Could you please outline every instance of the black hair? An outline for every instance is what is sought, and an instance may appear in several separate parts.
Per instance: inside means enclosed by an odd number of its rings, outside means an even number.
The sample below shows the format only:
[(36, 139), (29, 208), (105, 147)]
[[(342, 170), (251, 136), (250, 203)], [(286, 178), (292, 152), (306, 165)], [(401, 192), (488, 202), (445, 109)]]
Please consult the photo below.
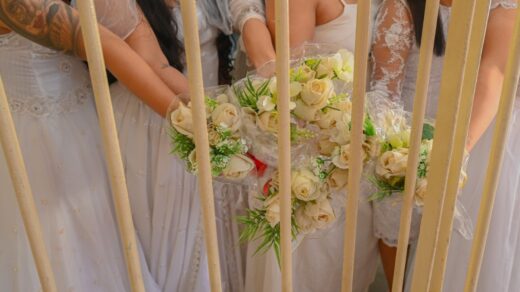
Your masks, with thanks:
[(178, 32), (178, 26), (172, 13), (172, 9), (167, 6), (165, 0), (136, 0), (155, 34), (162, 50), (170, 65), (182, 72), (184, 68), (182, 60), (184, 53), (184, 46), (177, 36)]
[[(420, 48), (422, 37), (422, 33), (424, 20), (426, 0), (407, 0), (408, 5), (410, 9), (414, 26), (415, 36), (417, 44)], [(443, 30), (443, 22), (439, 13), (437, 24), (435, 36), (434, 47), (434, 51), (435, 55), (440, 56), (444, 55), (446, 46), (445, 36)]]

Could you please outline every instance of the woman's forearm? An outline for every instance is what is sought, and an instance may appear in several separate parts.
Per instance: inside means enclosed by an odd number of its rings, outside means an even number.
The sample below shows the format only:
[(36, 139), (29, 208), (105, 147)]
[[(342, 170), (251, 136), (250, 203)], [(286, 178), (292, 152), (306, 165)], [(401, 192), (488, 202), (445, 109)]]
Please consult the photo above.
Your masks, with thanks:
[(275, 59), (275, 50), (272, 42), (270, 33), (265, 23), (258, 19), (253, 18), (249, 20), (244, 24), (242, 32), (242, 37), (246, 52), (250, 61), (256, 69), (268, 62)]

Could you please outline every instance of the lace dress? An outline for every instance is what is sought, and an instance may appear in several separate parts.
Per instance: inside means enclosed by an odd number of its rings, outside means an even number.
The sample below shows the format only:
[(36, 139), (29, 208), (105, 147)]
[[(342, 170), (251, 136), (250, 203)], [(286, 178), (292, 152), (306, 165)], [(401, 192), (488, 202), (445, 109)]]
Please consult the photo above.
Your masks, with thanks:
[[(40, 46), (14, 33), (0, 35), (0, 74), (3, 78), (36, 203), (46, 246), (56, 278), (58, 291), (85, 291), (122, 292), (130, 290), (126, 267), (118, 230), (102, 149), (98, 124), (88, 73), (83, 63), (78, 59)], [(11, 182), (3, 155), (0, 155), (0, 291), (41, 291), (40, 285)], [(143, 257), (141, 260), (147, 291), (159, 291), (148, 272)]]
[[(344, 208), (339, 208), (337, 223), (329, 229), (320, 231), (307, 236), (296, 245), (293, 254), (293, 260), (294, 290), (303, 292), (322, 291), (336, 292), (341, 290), (343, 250), (345, 219)], [(372, 207), (366, 200), (360, 200), (359, 207), (354, 278), (354, 291), (366, 291), (374, 279), (378, 256), (377, 247), (377, 239), (373, 236), (372, 223)], [(281, 291), (281, 277), (280, 270), (273, 251), (269, 251), (266, 255), (254, 254), (259, 242), (251, 242), (248, 247), (246, 278), (246, 291), (256, 292), (254, 291), (270, 292)], [(333, 44), (353, 51), (355, 43), (356, 13), (357, 6), (353, 4), (348, 4), (342, 1), (344, 8), (343, 13), (337, 18), (327, 23), (316, 27), (315, 32), (314, 42)], [(256, 15), (258, 5), (243, 13), (243, 17), (250, 15)], [(246, 20), (242, 19), (236, 25), (243, 24)], [(345, 202), (339, 202), (337, 206), (343, 206)], [(242, 1), (249, 3), (253, 1)]]
[[(520, 154), (520, 134), (518, 126), (520, 122), (520, 99), (517, 98), (514, 110), (497, 196), (479, 284), (479, 291), (517, 291), (519, 283), (512, 275), (520, 269), (518, 257), (520, 231), (516, 223), (520, 218), (520, 213), (514, 209), (520, 209), (520, 168), (517, 160)], [(405, 0), (384, 0), (377, 17), (375, 38), (372, 52), (373, 70), (371, 89), (375, 94), (402, 101), (406, 110), (412, 111), (419, 54), (419, 49), (416, 44), (412, 25), (407, 14), (408, 8)], [(476, 222), (492, 137), (493, 127), (490, 127), (472, 151), (467, 169), (468, 180), (459, 197), (469, 214), (472, 221)], [(458, 232), (454, 231), (450, 248), (445, 281), (445, 291), (462, 291), (464, 284), (471, 246), (471, 242), (466, 239)], [(396, 245), (399, 224), (400, 208), (384, 204), (374, 204), (374, 228), (377, 236), (383, 239), (390, 245)], [(427, 118), (434, 118), (437, 109), (443, 58), (434, 55), (432, 66), (426, 112)], [(502, 7), (512, 9), (517, 7), (516, 0), (492, 0), (491, 9)], [(441, 6), (440, 14), (444, 25), (443, 29), (446, 37), (450, 11), (449, 7)], [(414, 247), (414, 241), (418, 234), (420, 216), (417, 212), (412, 223), (412, 256)]]

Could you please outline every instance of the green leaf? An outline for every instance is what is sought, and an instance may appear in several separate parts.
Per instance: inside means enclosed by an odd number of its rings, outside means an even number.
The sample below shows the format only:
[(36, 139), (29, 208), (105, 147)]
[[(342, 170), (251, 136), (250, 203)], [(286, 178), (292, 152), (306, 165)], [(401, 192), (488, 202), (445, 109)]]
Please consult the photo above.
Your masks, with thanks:
[(172, 147), (171, 154), (177, 154), (181, 159), (186, 160), (188, 159), (190, 153), (195, 149), (195, 145), (192, 138), (178, 132), (172, 127), (169, 132)]
[(434, 138), (434, 134), (435, 130), (434, 126), (428, 123), (424, 123), (423, 127), (422, 136), (422, 140), (431, 140)]
[(367, 115), (365, 118), (364, 123), (364, 134), (367, 136), (371, 137), (376, 135), (376, 130), (374, 125), (370, 117), (370, 116)]

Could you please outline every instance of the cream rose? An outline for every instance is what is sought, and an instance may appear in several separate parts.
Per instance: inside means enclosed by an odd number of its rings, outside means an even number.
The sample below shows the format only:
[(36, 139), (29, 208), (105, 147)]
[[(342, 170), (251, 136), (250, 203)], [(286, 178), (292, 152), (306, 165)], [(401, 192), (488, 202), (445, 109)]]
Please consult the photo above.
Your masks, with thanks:
[(221, 142), (221, 137), (219, 133), (213, 128), (215, 127), (209, 127), (208, 130), (208, 140), (210, 145), (216, 145)]
[(187, 136), (193, 139), (193, 125), (192, 114), (191, 109), (187, 107), (182, 103), (180, 103), (179, 107), (171, 113), (170, 118), (171, 123), (175, 130), (182, 134)]
[(264, 206), (266, 209), (266, 219), (272, 227), (276, 226), (280, 221), (280, 199), (278, 195), (275, 195), (264, 202)]
[(305, 121), (316, 121), (318, 118), (320, 109), (306, 105), (305, 103), (298, 99), (295, 103), (295, 107), (293, 111), (293, 112), (296, 116)]
[(349, 172), (350, 171), (337, 168), (332, 171), (328, 178), (328, 182), (332, 190), (340, 190), (346, 187), (348, 183), (348, 176)]
[(224, 127), (228, 128), (234, 132), (239, 129), (240, 123), (240, 117), (237, 108), (233, 105), (229, 103), (219, 104), (211, 114), (211, 117), (215, 125)]
[[(351, 115), (352, 109), (352, 105), (351, 101), (347, 100), (346, 100), (338, 103), (334, 104), (334, 107), (347, 114), (348, 114), (349, 118)], [(348, 119), (350, 120), (350, 118)]]
[(376, 174), (380, 177), (390, 181), (397, 178), (405, 177), (406, 173), (407, 164), (408, 156), (408, 148), (400, 148), (383, 153), (379, 158), (376, 165)]
[(218, 104), (229, 103), (229, 97), (225, 94), (221, 94), (219, 95), (214, 99), (216, 100)]
[(316, 228), (314, 226), (314, 220), (310, 217), (305, 214), (305, 207), (299, 207), (295, 212), (295, 220), (298, 227), (299, 232), (302, 234), (309, 234), (314, 232)]
[(319, 153), (322, 155), (330, 156), (333, 152), (336, 147), (339, 146), (339, 145), (331, 141), (327, 138), (326, 138), (318, 141), (318, 145), (317, 145)]
[(314, 227), (318, 229), (322, 229), (327, 227), (335, 220), (335, 216), (332, 208), (328, 199), (318, 201), (315, 203), (307, 203), (305, 206), (305, 215), (311, 218), (314, 222)]
[(246, 177), (253, 169), (255, 165), (253, 161), (247, 157), (243, 155), (234, 155), (230, 157), (230, 160), (226, 168), (223, 170), (222, 175), (223, 177), (233, 179), (242, 179)]
[(316, 74), (317, 73), (308, 66), (304, 64), (298, 68), (298, 73), (297, 71), (298, 77), (298, 81), (301, 81), (299, 82), (304, 83), (315, 78)]
[(312, 172), (304, 168), (304, 169), (293, 171), (292, 176), (291, 188), (294, 196), (298, 199), (304, 201), (311, 201), (316, 199), (320, 196), (319, 187), (319, 178), (315, 176)]
[(328, 79), (314, 79), (304, 84), (301, 94), (301, 98), (306, 105), (310, 107), (320, 109), (324, 108), (327, 104), (330, 97), (334, 94), (334, 90), (332, 81)]
[(316, 70), (318, 79), (319, 78), (330, 78), (334, 77), (335, 73), (340, 71), (342, 67), (343, 63), (343, 62), (342, 58), (340, 54), (337, 53), (330, 57), (321, 58), (321, 59)]
[[(349, 169), (350, 160), (351, 156), (351, 148), (350, 144), (347, 144), (336, 148), (333, 154), (333, 156), (332, 161), (335, 166), (341, 169)], [(362, 160), (365, 161), (366, 157), (366, 155), (364, 151), (362, 153)]]
[(337, 121), (335, 129), (333, 129), (333, 134), (331, 137), (331, 141), (335, 142), (341, 145), (349, 144), (350, 140), (350, 123), (351, 117), (349, 113), (343, 112), (340, 120)]
[(260, 114), (257, 118), (257, 123), (260, 128), (264, 131), (276, 134), (278, 132), (279, 118), (279, 114), (276, 112), (265, 112)]
[(367, 158), (375, 157), (377, 154), (379, 150), (379, 145), (378, 141), (376, 137), (366, 137), (364, 141), (362, 146)]
[(340, 111), (332, 109), (329, 109), (324, 112), (323, 111), (319, 111), (317, 123), (320, 128), (323, 129), (330, 129), (336, 127), (337, 122), (341, 120), (343, 113)]

